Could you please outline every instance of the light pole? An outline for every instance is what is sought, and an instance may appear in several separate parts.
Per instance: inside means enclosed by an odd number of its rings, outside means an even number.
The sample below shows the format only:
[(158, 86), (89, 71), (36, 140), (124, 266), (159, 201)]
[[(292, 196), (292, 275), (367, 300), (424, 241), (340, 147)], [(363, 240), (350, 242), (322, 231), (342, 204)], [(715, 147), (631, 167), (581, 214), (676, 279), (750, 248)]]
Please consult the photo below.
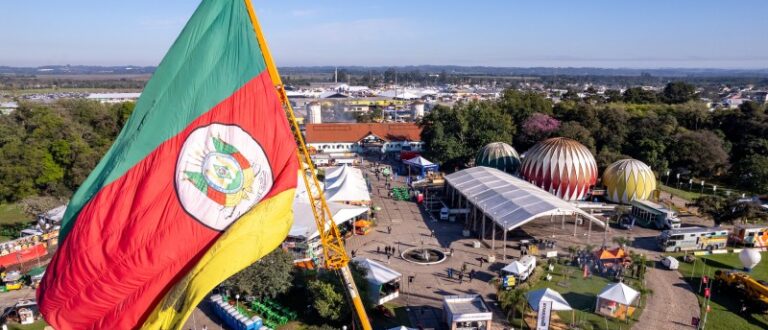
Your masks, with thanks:
[(236, 294), (236, 306), (235, 306), (238, 311), (239, 311), (239, 301), (240, 295), (238, 294)]
[(680, 173), (677, 173), (676, 175), (677, 183), (677, 187), (679, 190), (680, 186)]
[(701, 192), (703, 195), (704, 184), (705, 186), (705, 182), (703, 179), (701, 182)]
[(665, 185), (668, 186), (668, 184), (670, 173), (672, 171), (668, 170), (666, 172), (666, 178)]

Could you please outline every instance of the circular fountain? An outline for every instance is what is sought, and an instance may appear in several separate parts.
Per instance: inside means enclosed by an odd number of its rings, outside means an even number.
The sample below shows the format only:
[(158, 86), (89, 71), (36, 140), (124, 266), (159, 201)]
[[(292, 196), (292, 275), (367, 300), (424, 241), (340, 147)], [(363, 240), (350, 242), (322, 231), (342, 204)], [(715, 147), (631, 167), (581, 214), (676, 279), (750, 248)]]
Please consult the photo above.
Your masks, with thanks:
[(437, 264), (443, 262), (446, 258), (446, 254), (438, 249), (426, 247), (413, 247), (403, 251), (400, 256), (407, 261), (418, 264), (427, 265)]

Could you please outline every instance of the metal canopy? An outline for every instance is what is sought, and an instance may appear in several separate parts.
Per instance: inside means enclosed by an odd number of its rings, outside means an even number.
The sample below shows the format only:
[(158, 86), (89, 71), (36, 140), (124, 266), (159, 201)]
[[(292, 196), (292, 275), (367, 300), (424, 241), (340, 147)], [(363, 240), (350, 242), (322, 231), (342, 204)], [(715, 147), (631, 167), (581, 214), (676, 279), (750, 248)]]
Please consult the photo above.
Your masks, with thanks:
[(552, 215), (579, 215), (603, 227), (605, 223), (592, 215), (530, 183), (494, 168), (484, 167), (474, 167), (445, 176), (446, 182), (484, 213), (498, 225), (508, 231), (518, 227), (537, 218)]

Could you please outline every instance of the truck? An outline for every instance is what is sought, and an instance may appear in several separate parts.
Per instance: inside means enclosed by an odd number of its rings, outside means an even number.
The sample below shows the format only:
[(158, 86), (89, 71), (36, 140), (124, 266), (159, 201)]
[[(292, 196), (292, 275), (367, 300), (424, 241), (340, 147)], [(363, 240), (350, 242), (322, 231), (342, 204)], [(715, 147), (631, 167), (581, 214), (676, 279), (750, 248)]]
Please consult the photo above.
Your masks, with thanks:
[(467, 214), (469, 213), (469, 209), (465, 208), (453, 209), (449, 208), (446, 204), (443, 203), (441, 208), (440, 211), (440, 220), (449, 220), (453, 215), (455, 218), (455, 215), (460, 214)]
[(730, 237), (732, 243), (750, 247), (764, 247), (768, 246), (768, 226), (762, 225), (736, 225)]
[(686, 228), (664, 230), (657, 238), (658, 245), (661, 251), (666, 252), (676, 252), (694, 250), (711, 250), (724, 248), (727, 244), (729, 234), (728, 230), (718, 227), (690, 227)]
[(677, 229), (681, 227), (681, 220), (678, 218), (677, 213), (662, 205), (653, 202), (642, 200), (632, 200), (631, 205), (630, 217), (631, 222), (630, 227), (635, 224), (648, 228), (653, 228), (662, 230), (667, 229)]

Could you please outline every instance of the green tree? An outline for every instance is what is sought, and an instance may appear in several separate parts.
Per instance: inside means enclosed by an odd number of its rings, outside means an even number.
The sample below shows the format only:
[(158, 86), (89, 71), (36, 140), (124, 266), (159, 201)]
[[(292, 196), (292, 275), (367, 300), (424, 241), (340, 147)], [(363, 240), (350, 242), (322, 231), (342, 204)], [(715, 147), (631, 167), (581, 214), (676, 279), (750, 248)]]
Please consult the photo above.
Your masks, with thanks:
[(455, 168), (464, 168), (474, 157), (476, 152), (487, 143), (494, 142), (502, 142), (511, 143), (515, 128), (510, 116), (493, 103), (487, 102), (480, 102), (459, 103), (451, 107), (437, 106), (419, 122), (422, 128), (421, 138), (425, 145), (425, 157), (442, 164), (443, 168), (450, 171)]
[(226, 280), (226, 284), (235, 288), (239, 291), (248, 294), (261, 298), (274, 298), (278, 295), (287, 291), (291, 286), (293, 266), (293, 259), (290, 253), (278, 248), (251, 265)]
[(762, 154), (752, 154), (745, 157), (734, 165), (733, 174), (736, 178), (738, 184), (752, 191), (759, 192), (763, 192), (768, 191), (768, 155)]
[(331, 283), (319, 280), (313, 280), (308, 283), (308, 289), (312, 296), (312, 306), (321, 317), (333, 321), (339, 321), (348, 309), (343, 292), (339, 290), (338, 291), (336, 286)]
[(712, 177), (721, 174), (728, 166), (728, 154), (723, 139), (716, 135), (713, 131), (701, 130), (699, 131), (685, 131), (677, 135), (675, 143), (671, 144), (668, 150), (668, 157), (672, 166), (679, 168), (685, 168), (691, 171), (694, 176)]
[(645, 104), (649, 104), (658, 102), (656, 93), (651, 90), (646, 90), (641, 87), (633, 87), (627, 89), (623, 94), (623, 101), (626, 103)]
[(671, 82), (666, 85), (662, 92), (662, 96), (661, 98), (664, 102), (672, 104), (681, 103), (685, 103), (696, 99), (696, 91), (695, 86), (681, 81), (677, 81), (675, 82)]
[(584, 127), (577, 122), (569, 121), (561, 124), (557, 135), (563, 137), (570, 138), (577, 141), (581, 143), (591, 150), (594, 155), (595, 149), (595, 141), (591, 134), (589, 130)]
[(534, 92), (523, 92), (510, 89), (506, 89), (499, 101), (499, 105), (505, 112), (511, 116), (515, 125), (519, 126), (534, 113), (552, 114), (552, 103), (542, 95)]
[(742, 201), (736, 196), (726, 198), (718, 196), (706, 195), (695, 200), (695, 205), (697, 206), (700, 213), (710, 216), (714, 221), (718, 225), (725, 223), (733, 223), (739, 220), (743, 222), (754, 220), (765, 220), (767, 215), (758, 203), (750, 201)]

